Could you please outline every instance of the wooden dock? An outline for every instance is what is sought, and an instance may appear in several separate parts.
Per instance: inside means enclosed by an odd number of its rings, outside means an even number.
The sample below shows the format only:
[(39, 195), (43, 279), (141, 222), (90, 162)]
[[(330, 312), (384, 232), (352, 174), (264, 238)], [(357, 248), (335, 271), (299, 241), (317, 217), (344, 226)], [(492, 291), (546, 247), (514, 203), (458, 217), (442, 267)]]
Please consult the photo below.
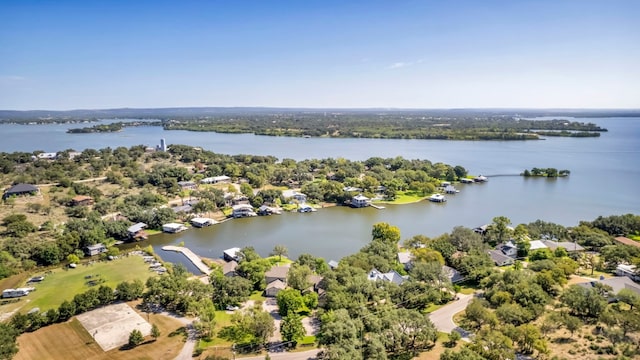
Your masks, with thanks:
[(208, 275), (212, 272), (210, 268), (194, 253), (189, 249), (185, 247), (175, 246), (163, 246), (161, 250), (168, 251), (172, 251), (179, 252), (186, 256), (202, 273)]
[(368, 205), (378, 210), (381, 210), (386, 208), (383, 206), (372, 204), (370, 204)]

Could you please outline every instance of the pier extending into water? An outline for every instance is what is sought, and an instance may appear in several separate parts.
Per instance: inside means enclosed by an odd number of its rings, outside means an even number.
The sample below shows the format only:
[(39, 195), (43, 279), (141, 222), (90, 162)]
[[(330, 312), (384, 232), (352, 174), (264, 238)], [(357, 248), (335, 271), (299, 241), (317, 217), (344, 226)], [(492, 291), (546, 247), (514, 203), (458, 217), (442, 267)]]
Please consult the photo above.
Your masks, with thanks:
[(167, 251), (171, 251), (180, 252), (184, 255), (204, 274), (208, 275), (212, 272), (210, 268), (194, 253), (189, 249), (185, 247), (175, 246), (167, 245), (169, 246), (163, 246), (161, 250)]
[(371, 206), (373, 208), (380, 210), (384, 209), (386, 207), (374, 204), (369, 204), (369, 206)]

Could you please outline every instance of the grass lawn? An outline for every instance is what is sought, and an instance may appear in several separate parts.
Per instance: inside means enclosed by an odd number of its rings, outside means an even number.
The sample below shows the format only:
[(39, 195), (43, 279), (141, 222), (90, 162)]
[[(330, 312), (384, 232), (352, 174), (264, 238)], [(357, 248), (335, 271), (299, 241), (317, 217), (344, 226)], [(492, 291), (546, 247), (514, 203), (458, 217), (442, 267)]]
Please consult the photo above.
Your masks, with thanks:
[(445, 305), (434, 304), (432, 303), (422, 312), (427, 313), (427, 314), (439, 309)]
[(426, 197), (420, 195), (416, 192), (412, 191), (398, 191), (396, 194), (396, 199), (393, 201), (376, 201), (376, 203), (397, 204), (404, 204), (417, 202), (422, 200)]
[(184, 325), (178, 320), (161, 315), (154, 314), (150, 315), (150, 322), (157, 325), (162, 335), (154, 342), (150, 337), (145, 343), (131, 350), (124, 350), (114, 349), (105, 353), (76, 318), (64, 323), (47, 326), (32, 333), (26, 333), (18, 337), (19, 351), (14, 360), (41, 359), (57, 360), (62, 359), (76, 359), (80, 360), (89, 359), (99, 360), (116, 359), (130, 360), (137, 359), (174, 359), (181, 350), (184, 343), (184, 336), (169, 336)]
[(53, 270), (52, 274), (47, 274), (42, 282), (31, 285), (37, 289), (26, 297), (28, 302), (20, 311), (26, 312), (33, 308), (38, 307), (43, 312), (49, 309), (58, 307), (65, 300), (71, 300), (76, 294), (84, 292), (91, 288), (87, 283), (86, 276), (92, 276), (91, 280), (105, 281), (97, 286), (105, 285), (115, 289), (118, 283), (138, 279), (144, 282), (150, 277), (157, 274), (149, 270), (148, 266), (143, 260), (141, 256), (132, 255), (114, 260), (97, 262), (92, 265), (79, 265), (76, 269), (60, 268)]

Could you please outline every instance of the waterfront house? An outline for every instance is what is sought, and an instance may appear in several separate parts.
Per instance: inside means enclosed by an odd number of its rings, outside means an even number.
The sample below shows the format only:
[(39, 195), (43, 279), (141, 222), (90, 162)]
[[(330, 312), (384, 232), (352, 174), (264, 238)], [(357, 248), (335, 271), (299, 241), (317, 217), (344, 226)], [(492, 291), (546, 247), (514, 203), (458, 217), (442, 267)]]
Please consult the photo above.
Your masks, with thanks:
[(455, 186), (449, 185), (445, 187), (444, 188), (444, 192), (448, 194), (454, 194), (459, 193), (459, 190), (454, 187)]
[(183, 205), (174, 207), (171, 208), (173, 212), (177, 214), (180, 213), (188, 213), (192, 212), (193, 208), (191, 204), (187, 204)]
[(312, 207), (310, 205), (304, 204), (300, 204), (299, 203), (297, 212), (304, 213), (315, 212), (316, 210)]
[(20, 183), (13, 186), (6, 190), (3, 195), (3, 200), (12, 196), (30, 196), (39, 194), (39, 190), (36, 186), (29, 184)]
[(93, 205), (94, 201), (94, 199), (90, 196), (81, 195), (77, 195), (71, 199), (71, 205), (74, 206), (86, 206)]
[(287, 276), (290, 268), (287, 266), (274, 266), (266, 272), (265, 273), (265, 280), (267, 284), (268, 284), (274, 281), (279, 280), (286, 284), (287, 279)]
[(222, 267), (222, 272), (224, 276), (231, 277), (236, 276), (236, 268), (238, 265), (237, 261), (232, 260), (230, 261), (225, 263)]
[(636, 247), (640, 247), (640, 242), (624, 237), (615, 237), (614, 240), (619, 243), (625, 245)]
[(129, 227), (127, 230), (129, 238), (133, 240), (138, 239), (147, 239), (147, 234), (143, 230), (147, 228), (147, 224), (140, 222)]
[(274, 207), (270, 207), (266, 205), (261, 205), (256, 213), (260, 216), (274, 215), (272, 214), (280, 215), (281, 213), (280, 209)]
[(484, 182), (488, 181), (488, 178), (482, 175), (480, 175), (476, 177), (472, 180), (475, 182)]
[(473, 179), (465, 178), (461, 178), (460, 181), (461, 183), (468, 184), (473, 183), (474, 181)]
[(238, 247), (234, 247), (234, 248), (227, 249), (223, 251), (223, 258), (224, 260), (229, 262), (234, 261), (238, 261), (240, 260), (239, 253), (242, 249)]
[(257, 215), (254, 211), (252, 206), (249, 204), (239, 204), (232, 206), (232, 217), (236, 218), (247, 217), (257, 216)]
[(266, 288), (265, 289), (265, 296), (268, 297), (276, 297), (278, 293), (286, 288), (286, 284), (280, 280), (276, 280), (267, 284)]
[(358, 195), (353, 197), (351, 201), (351, 206), (357, 208), (362, 208), (370, 205), (371, 202), (369, 198), (361, 194)]
[(168, 223), (163, 225), (162, 224), (162, 228), (163, 232), (170, 233), (177, 233), (183, 231), (187, 229), (187, 227), (182, 224), (176, 223)]
[(201, 217), (195, 217), (190, 220), (190, 222), (194, 227), (203, 228), (201, 227), (206, 227), (217, 223), (214, 219)]
[(446, 199), (444, 195), (437, 193), (435, 193), (429, 197), (429, 201), (441, 203), (442, 202), (446, 202)]
[(99, 255), (99, 254), (107, 252), (107, 249), (105, 245), (101, 243), (97, 243), (99, 244), (90, 245), (85, 247), (84, 252), (86, 256), (92, 256)]

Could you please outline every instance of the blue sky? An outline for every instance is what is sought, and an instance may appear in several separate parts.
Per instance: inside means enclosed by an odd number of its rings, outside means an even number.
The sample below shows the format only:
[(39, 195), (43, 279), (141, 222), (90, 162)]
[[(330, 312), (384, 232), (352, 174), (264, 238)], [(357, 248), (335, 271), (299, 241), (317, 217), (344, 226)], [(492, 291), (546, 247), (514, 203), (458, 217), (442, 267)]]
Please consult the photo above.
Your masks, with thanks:
[(640, 108), (640, 0), (442, 1), (266, 1), (55, 1), (1, 0), (0, 5), (0, 109), (67, 109), (90, 108), (215, 106), (439, 108), (484, 107), (591, 108)]

